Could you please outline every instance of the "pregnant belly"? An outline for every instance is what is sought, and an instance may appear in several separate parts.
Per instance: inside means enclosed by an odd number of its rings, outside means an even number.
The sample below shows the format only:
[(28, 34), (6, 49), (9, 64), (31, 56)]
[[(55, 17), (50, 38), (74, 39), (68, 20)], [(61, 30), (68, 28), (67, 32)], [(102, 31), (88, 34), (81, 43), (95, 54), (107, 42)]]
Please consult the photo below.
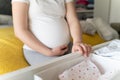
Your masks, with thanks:
[(43, 17), (45, 18), (37, 18), (36, 20), (32, 21), (31, 30), (33, 33), (42, 43), (51, 48), (53, 48), (61, 45), (68, 44), (70, 40), (70, 36), (68, 26), (64, 18), (47, 18)]

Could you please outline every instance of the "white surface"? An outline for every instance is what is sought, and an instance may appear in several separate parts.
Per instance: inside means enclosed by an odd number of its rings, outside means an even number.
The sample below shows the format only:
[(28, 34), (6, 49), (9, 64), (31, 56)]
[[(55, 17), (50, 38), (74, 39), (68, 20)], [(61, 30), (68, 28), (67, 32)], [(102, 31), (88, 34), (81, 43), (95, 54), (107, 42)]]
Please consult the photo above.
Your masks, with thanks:
[(109, 8), (110, 4), (110, 1), (112, 0), (95, 0), (94, 9), (94, 17), (100, 17), (106, 21), (107, 22), (109, 22), (109, 12), (110, 6)]
[(110, 23), (120, 23), (120, 0), (111, 0), (110, 13)]

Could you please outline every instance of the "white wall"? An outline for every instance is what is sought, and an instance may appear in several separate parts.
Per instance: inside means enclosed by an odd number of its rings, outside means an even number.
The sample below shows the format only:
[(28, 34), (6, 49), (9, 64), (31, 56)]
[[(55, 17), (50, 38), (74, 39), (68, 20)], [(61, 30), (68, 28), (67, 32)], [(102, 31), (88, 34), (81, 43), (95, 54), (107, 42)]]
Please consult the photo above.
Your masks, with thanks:
[(110, 0), (95, 0), (94, 9), (94, 17), (100, 17), (106, 21), (107, 22), (109, 22), (109, 10), (110, 6), (109, 8), (110, 4)]
[(110, 23), (120, 23), (120, 0), (111, 0), (111, 5), (110, 9), (111, 7), (110, 14)]
[(106, 22), (111, 23), (120, 23), (120, 0), (95, 0), (95, 4), (94, 8), (95, 6), (94, 13), (94, 17), (100, 17), (106, 21)]

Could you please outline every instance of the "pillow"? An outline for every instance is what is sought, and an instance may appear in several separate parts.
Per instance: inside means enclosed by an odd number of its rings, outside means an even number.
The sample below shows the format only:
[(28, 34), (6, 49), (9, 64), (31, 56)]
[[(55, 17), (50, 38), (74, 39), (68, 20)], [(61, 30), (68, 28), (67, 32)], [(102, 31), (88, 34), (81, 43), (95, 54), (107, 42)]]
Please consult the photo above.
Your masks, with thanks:
[(80, 21), (81, 26), (83, 33), (85, 33), (90, 35), (94, 35), (96, 33), (96, 29), (94, 28), (92, 24), (86, 21)]
[(0, 25), (12, 25), (12, 16), (8, 15), (0, 15)]
[(96, 28), (99, 35), (105, 40), (109, 40), (116, 39), (117, 38), (118, 40), (119, 36), (116, 30), (115, 30), (107, 23), (102, 19), (98, 17), (99, 18), (95, 18), (90, 20), (90, 19), (86, 21), (88, 21), (95, 25), (94, 27)]

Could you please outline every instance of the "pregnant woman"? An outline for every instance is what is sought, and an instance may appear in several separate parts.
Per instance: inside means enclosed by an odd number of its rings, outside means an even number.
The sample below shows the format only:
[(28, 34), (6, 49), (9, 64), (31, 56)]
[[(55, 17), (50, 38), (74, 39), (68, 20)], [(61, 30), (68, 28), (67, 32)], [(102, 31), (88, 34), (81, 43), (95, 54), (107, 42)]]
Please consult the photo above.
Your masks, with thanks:
[(24, 55), (26, 59), (30, 65), (35, 65), (49, 60), (60, 56), (66, 54), (70, 48), (69, 43), (70, 45), (70, 38), (71, 36), (73, 40), (72, 44), (72, 50), (70, 50), (74, 53), (75, 52), (83, 53), (81, 54), (88, 56), (91, 50), (91, 48), (89, 45), (82, 43), (82, 41), (81, 34), (82, 34), (79, 21), (78, 21), (75, 9), (73, 0), (12, 0), (12, 6), (13, 18), (15, 35), (24, 43), (23, 49)]

